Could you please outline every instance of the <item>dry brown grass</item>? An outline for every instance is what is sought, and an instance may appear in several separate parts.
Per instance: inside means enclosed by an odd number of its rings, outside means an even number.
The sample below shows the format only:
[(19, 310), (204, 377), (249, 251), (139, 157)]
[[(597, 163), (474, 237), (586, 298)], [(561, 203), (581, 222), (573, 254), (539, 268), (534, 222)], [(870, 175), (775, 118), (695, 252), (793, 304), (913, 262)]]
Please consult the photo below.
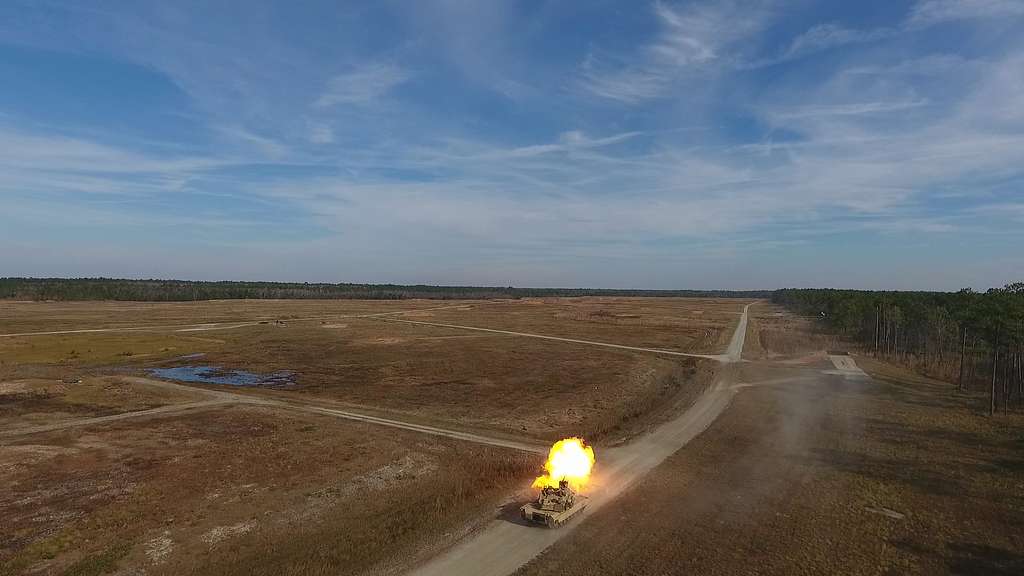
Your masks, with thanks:
[[(1, 441), (0, 452), (0, 512), (10, 529), (0, 537), (0, 573), (98, 574), (113, 570), (143, 569), (150, 574), (326, 574), (391, 571), (440, 547), (489, 517), (506, 496), (527, 484), (541, 463), (537, 457), (320, 417), (236, 405), (178, 416), (122, 421)], [(199, 363), (258, 372), (295, 371), (297, 386), (283, 389), (230, 389), (238, 393), (335, 403), (377, 414), (501, 436), (549, 439), (575, 433), (606, 443), (622, 440), (686, 407), (712, 378), (713, 363), (575, 344), (347, 317), (354, 314), (447, 305), (451, 302), (235, 302), (183, 303), (0, 303), (0, 332), (308, 317), (317, 318), (206, 332), (144, 331), (0, 338), (0, 429), (143, 409), (188, 399), (189, 395), (125, 385), (119, 376), (138, 374), (150, 366)], [(470, 324), (513, 318), (512, 329), (568, 336), (635, 345), (720, 352), (742, 304), (734, 301), (647, 301), (623, 299), (582, 299), (567, 301), (488, 303), (455, 312)], [(422, 311), (409, 317), (433, 321), (435, 312)], [(203, 360), (182, 360), (180, 356), (204, 352)], [(61, 384), (82, 377), (83, 384)]]
[(730, 299), (666, 298), (588, 298), (571, 298), (530, 299), (498, 305), (424, 312), (408, 315), (410, 319), (540, 334), (562, 337), (687, 352), (712, 353), (722, 352), (726, 346), (744, 305), (749, 301)]
[(529, 483), (539, 466), (537, 459), (518, 454), (462, 445), (450, 462), (456, 466), (410, 483), (402, 489), (380, 491), (364, 499), (351, 499), (337, 506), (318, 523), (302, 525), (295, 524), (277, 532), (266, 531), (233, 541), (230, 546), (193, 557), (181, 566), (156, 572), (165, 574), (254, 575), (323, 575), (400, 572), (481, 525), (494, 514), (496, 505), (515, 488)]
[(0, 300), (0, 333), (14, 333), (91, 328), (185, 325), (205, 323), (251, 321), (341, 316), (428, 308), (457, 305), (461, 303), (487, 305), (494, 302), (470, 301), (405, 300), (231, 300), (163, 303), (139, 302), (25, 302)]
[(211, 363), (260, 371), (297, 370), (298, 389), (276, 393), (280, 396), (298, 395), (341, 401), (356, 407), (385, 409), (404, 418), (422, 418), (434, 423), (477, 429), (488, 429), (545, 439), (593, 432), (608, 425), (609, 415), (627, 406), (661, 394), (662, 376), (682, 366), (693, 368), (693, 361), (570, 344), (486, 334), (468, 339), (465, 332), (390, 323), (365, 321), (349, 323), (349, 328), (290, 327), (253, 333), (244, 346), (223, 347), (205, 360)]
[(238, 407), (145, 421), (128, 421), (82, 430), (36, 435), (0, 446), (0, 506), (6, 525), (0, 544), (0, 574), (75, 572), (96, 564), (163, 574), (286, 573), (322, 573), (312, 566), (352, 566), (350, 573), (395, 558), (404, 558), (458, 530), (528, 477), (540, 465), (537, 457), (334, 420)]
[[(568, 434), (600, 434), (625, 425), (621, 423), (675, 395), (675, 389), (688, 384), (678, 376), (694, 371), (693, 361), (593, 346), (366, 319), (330, 317), (323, 320), (287, 322), (285, 326), (270, 324), (207, 332), (123, 332), (0, 338), (0, 379), (59, 378), (160, 364), (187, 354), (206, 353), (202, 361), (185, 361), (267, 373), (283, 370), (296, 372), (297, 387), (274, 395), (313, 397), (436, 424), (551, 439)], [(564, 299), (547, 301), (485, 302), (466, 309), (418, 312), (404, 317), (428, 320), (457, 320), (483, 325), (506, 319), (509, 327), (542, 333), (557, 332), (560, 325), (570, 326), (561, 333), (624, 343), (673, 347), (662, 338), (675, 338), (676, 348), (693, 348), (687, 329), (708, 335), (704, 347), (720, 352), (742, 305), (735, 301), (672, 299)], [(393, 303), (359, 301), (171, 304), (100, 303), (96, 312), (81, 303), (25, 304), (34, 311), (28, 316), (14, 303), (0, 304), (8, 316), (32, 317), (38, 328), (53, 328), (43, 322), (50, 317), (57, 323), (75, 321), (74, 328), (120, 308), (135, 322), (142, 322), (151, 310), (161, 321), (192, 322), (229, 318), (236, 313), (253, 319), (259, 311), (308, 316), (400, 309)], [(437, 302), (405, 302), (406, 309), (438, 306)], [(595, 315), (598, 320), (574, 321), (565, 315)], [(620, 324), (622, 316), (641, 325)], [(650, 333), (650, 339), (637, 339), (641, 333)]]
[(37, 336), (22, 338), (0, 338), (0, 379), (28, 378), (77, 379), (87, 370), (99, 367), (108, 371), (114, 367), (137, 365), (142, 362), (170, 359), (196, 349), (215, 349), (224, 344), (226, 340), (208, 337), (134, 332)]
[[(876, 382), (862, 383), (833, 376), (812, 382), (782, 383), (743, 390), (708, 431), (670, 458), (620, 498), (580, 525), (572, 534), (521, 570), (520, 575), (554, 574), (562, 576), (609, 574), (654, 575), (683, 573), (728, 575), (755, 572), (764, 574), (1019, 574), (1024, 566), (1024, 505), (1021, 415), (992, 419), (963, 408), (963, 398), (953, 398), (951, 386), (862, 360), (862, 366), (877, 376)], [(787, 369), (775, 366), (770, 377), (777, 378)], [(895, 518), (884, 515), (890, 511), (904, 516)]]
[(751, 307), (749, 315), (747, 337), (744, 350), (744, 357), (753, 359), (762, 358), (795, 357), (813, 354), (844, 347), (836, 337), (823, 331), (813, 319), (796, 316), (781, 307), (767, 303), (759, 303)]
[(10, 430), (44, 424), (52, 424), (73, 419), (108, 415), (143, 410), (197, 399), (195, 395), (187, 392), (134, 385), (118, 377), (87, 377), (78, 382), (65, 382), (49, 379), (31, 379), (0, 382), (0, 431)]

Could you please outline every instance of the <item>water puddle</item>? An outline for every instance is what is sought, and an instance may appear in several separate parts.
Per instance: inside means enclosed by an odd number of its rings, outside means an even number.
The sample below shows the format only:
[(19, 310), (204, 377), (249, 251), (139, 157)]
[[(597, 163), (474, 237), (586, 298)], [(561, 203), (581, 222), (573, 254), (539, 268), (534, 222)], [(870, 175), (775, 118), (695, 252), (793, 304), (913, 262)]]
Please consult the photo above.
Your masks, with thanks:
[(289, 371), (280, 371), (269, 374), (261, 374), (240, 370), (234, 370), (208, 365), (188, 365), (162, 368), (149, 368), (149, 372), (156, 377), (183, 382), (227, 385), (248, 387), (255, 386), (286, 386), (294, 384), (294, 373)]

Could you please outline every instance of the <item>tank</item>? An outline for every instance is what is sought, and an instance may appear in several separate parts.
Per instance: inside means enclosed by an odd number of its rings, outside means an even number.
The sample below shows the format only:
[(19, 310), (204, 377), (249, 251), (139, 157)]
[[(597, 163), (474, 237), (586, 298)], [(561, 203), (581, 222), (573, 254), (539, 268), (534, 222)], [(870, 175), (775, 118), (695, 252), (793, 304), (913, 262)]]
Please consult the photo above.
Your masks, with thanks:
[(557, 528), (582, 511), (588, 503), (588, 498), (578, 494), (571, 488), (566, 480), (561, 480), (558, 487), (546, 487), (542, 488), (536, 501), (525, 504), (521, 508), (522, 517), (528, 521), (544, 525), (549, 528)]

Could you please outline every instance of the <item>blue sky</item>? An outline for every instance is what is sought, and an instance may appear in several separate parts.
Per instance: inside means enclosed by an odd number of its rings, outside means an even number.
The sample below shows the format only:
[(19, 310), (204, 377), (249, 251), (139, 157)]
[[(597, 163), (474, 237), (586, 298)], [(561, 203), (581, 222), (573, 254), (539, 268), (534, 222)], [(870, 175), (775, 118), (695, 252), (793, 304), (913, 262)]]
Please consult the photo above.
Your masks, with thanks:
[(653, 288), (765, 288), (801, 286), (914, 289), (986, 288), (1024, 278), (1024, 0), (948, 0), (828, 2), (461, 1), (285, 2), (99, 2), (6, 0), (0, 9), (0, 276), (92, 276)]

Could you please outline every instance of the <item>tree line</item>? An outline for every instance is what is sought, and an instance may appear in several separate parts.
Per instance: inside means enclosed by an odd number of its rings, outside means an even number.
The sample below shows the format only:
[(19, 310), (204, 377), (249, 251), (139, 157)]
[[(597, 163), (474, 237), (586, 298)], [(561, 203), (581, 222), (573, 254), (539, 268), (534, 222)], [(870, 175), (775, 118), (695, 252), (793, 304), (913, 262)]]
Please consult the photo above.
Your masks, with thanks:
[(137, 280), (102, 278), (0, 278), (0, 299), (15, 299), (45, 301), (100, 300), (145, 301), (188, 301), (230, 299), (489, 299), (501, 298), (601, 296), (767, 298), (771, 296), (771, 291), (575, 289), (377, 284), (210, 281), (156, 280)]
[(1013, 404), (1024, 405), (1024, 283), (1015, 283), (981, 293), (966, 289), (954, 293), (865, 291), (824, 289), (786, 289), (776, 291), (771, 300), (797, 312), (818, 317), (844, 338), (879, 357), (902, 363), (930, 375), (956, 383), (960, 391), (983, 389), (989, 393), (989, 413), (1008, 408)]

